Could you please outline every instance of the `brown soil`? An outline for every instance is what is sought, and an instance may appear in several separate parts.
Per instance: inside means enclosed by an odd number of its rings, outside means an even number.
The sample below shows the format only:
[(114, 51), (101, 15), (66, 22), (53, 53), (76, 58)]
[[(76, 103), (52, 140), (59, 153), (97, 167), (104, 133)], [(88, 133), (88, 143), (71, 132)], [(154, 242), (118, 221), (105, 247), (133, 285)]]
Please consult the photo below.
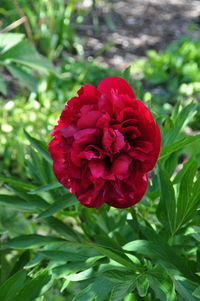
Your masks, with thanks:
[[(79, 36), (85, 38), (85, 55), (89, 60), (97, 56), (97, 60), (102, 63), (117, 68), (124, 68), (132, 62), (135, 58), (145, 56), (146, 51), (150, 49), (160, 50), (164, 48), (171, 42), (188, 33), (188, 27), (192, 24), (196, 24), (196, 30), (192, 33), (200, 38), (200, 0), (139, 0), (109, 1), (103, 3), (97, 1), (97, 7), (93, 9), (92, 13), (87, 17), (85, 22), (79, 28)], [(81, 5), (86, 6), (90, 4), (90, 0), (84, 0)], [(94, 28), (95, 21), (99, 23), (95, 31)]]

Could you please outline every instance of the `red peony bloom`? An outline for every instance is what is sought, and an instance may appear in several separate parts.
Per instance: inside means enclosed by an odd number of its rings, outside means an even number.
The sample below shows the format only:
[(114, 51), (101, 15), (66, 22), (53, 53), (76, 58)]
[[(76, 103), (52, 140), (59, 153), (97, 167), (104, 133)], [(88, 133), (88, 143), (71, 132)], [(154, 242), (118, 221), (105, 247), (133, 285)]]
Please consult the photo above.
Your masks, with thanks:
[(58, 124), (51, 134), (55, 138), (49, 143), (49, 148), (53, 161), (53, 166), (54, 172), (59, 182), (68, 188), (70, 192), (75, 193), (81, 204), (88, 207), (95, 208), (99, 208), (103, 203), (107, 203), (113, 207), (122, 208), (130, 207), (140, 201), (146, 191), (148, 183), (148, 173), (154, 166), (159, 156), (161, 140), (160, 131), (158, 126), (147, 107), (139, 100), (137, 100), (131, 87), (124, 79), (117, 77), (110, 77), (101, 81), (97, 88), (90, 85), (86, 84), (78, 91), (78, 96), (71, 99), (67, 104), (59, 119)]

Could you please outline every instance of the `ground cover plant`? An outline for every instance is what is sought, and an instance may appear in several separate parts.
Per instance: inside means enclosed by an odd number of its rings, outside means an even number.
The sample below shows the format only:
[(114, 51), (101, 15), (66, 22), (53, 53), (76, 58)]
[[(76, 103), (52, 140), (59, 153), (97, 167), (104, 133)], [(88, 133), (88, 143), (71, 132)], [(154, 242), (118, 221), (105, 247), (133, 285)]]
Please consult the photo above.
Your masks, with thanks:
[[(58, 31), (64, 19), (60, 14), (63, 10), (48, 9), (46, 1), (41, 0), (31, 10), (26, 1), (16, 1), (28, 17), (32, 31), (33, 45), (24, 27), (17, 27), (11, 32), (0, 33), (0, 63), (1, 67), (0, 96), (0, 118), (1, 134), (0, 159), (0, 301), (71, 301), (141, 301), (176, 301), (200, 301), (200, 218), (199, 214), (200, 202), (200, 177), (199, 173), (200, 153), (199, 114), (199, 41), (187, 35), (160, 52), (149, 51), (145, 60), (134, 61), (132, 65), (123, 71), (101, 66), (95, 61), (85, 60), (82, 53), (76, 50), (76, 40), (83, 47), (76, 30), (76, 24), (82, 21), (89, 11), (82, 11), (77, 1), (69, 1), (69, 6), (65, 6), (65, 19), (69, 15), (69, 22), (66, 27), (73, 22), (71, 40), (67, 40), (65, 34)], [(133, 89), (137, 99), (141, 100), (150, 111), (161, 131), (162, 145), (159, 157), (153, 158), (151, 168), (145, 168), (141, 171), (148, 174), (148, 185), (134, 206), (125, 199), (123, 209), (115, 208), (117, 203), (103, 204), (97, 209), (84, 207), (67, 188), (59, 183), (53, 171), (53, 162), (47, 147), (52, 137), (48, 136), (53, 130), (66, 103), (85, 83), (97, 87), (101, 79), (116, 76), (124, 78)], [(7, 0), (1, 12), (5, 28), (15, 21), (18, 13)], [(38, 27), (38, 20), (48, 15), (48, 23), (54, 26)], [(54, 1), (51, 5), (59, 5), (64, 5), (64, 1)], [(146, 136), (146, 140), (155, 141), (155, 131), (153, 136)], [(54, 13), (58, 14), (58, 23), (54, 23)], [(98, 30), (98, 19), (93, 18), (94, 24)], [(59, 38), (51, 41), (51, 32)], [(73, 51), (77, 51), (76, 56), (70, 55)], [(93, 0), (93, 9), (97, 3)], [(90, 195), (94, 197), (94, 190)], [(41, 15), (37, 13), (39, 8)], [(68, 56), (64, 55), (67, 50)]]
[[(163, 300), (175, 300), (179, 297), (184, 300), (198, 300), (198, 243), (199, 219), (197, 210), (199, 202), (199, 182), (197, 157), (195, 153), (191, 152), (191, 156), (180, 171), (176, 172), (178, 155), (184, 151), (186, 147), (199, 141), (199, 136), (188, 136), (182, 137), (180, 130), (185, 120), (184, 115), (194, 104), (190, 104), (179, 112), (179, 119), (175, 112), (171, 120), (171, 127), (166, 126), (163, 130), (164, 140), (158, 166), (151, 180), (148, 191), (143, 200), (137, 206), (122, 210), (105, 206), (98, 210), (84, 207), (79, 204), (74, 196), (70, 194), (56, 181), (52, 171), (51, 160), (45, 144), (24, 132), (34, 148), (28, 149), (26, 163), (30, 182), (11, 177), (1, 176), (1, 181), (5, 183), (6, 187), (0, 198), (1, 206), (1, 226), (2, 230), (1, 261), (3, 271), (2, 276), (4, 280), (1, 289), (3, 300), (21, 300), (26, 298), (33, 300), (42, 295), (38, 300), (48, 298), (52, 295), (55, 299), (61, 295), (66, 300), (113, 300), (122, 300), (127, 296), (131, 300), (144, 297), (148, 300), (158, 299)], [(17, 288), (11, 290), (13, 282)], [(33, 293), (32, 286), (37, 288)], [(10, 261), (8, 255), (13, 259)]]

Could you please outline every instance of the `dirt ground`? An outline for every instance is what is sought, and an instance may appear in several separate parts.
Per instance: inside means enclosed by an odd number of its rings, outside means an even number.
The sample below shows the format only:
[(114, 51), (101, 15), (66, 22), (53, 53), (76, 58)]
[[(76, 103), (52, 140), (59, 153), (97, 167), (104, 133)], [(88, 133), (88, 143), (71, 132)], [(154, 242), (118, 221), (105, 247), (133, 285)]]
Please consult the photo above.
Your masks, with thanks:
[[(105, 1), (103, 5), (97, 0), (97, 8), (87, 17), (85, 22), (79, 27), (79, 36), (85, 38), (85, 56), (89, 59), (98, 56), (97, 60), (103, 64), (122, 69), (128, 65), (136, 58), (145, 56), (146, 51), (150, 49), (160, 50), (164, 48), (171, 42), (179, 38), (188, 32), (188, 27), (191, 28), (191, 24), (195, 24), (196, 28), (193, 34), (200, 39), (200, 0), (143, 0)], [(89, 5), (91, 0), (84, 0), (82, 5), (85, 6)], [(97, 22), (96, 30), (92, 29)]]

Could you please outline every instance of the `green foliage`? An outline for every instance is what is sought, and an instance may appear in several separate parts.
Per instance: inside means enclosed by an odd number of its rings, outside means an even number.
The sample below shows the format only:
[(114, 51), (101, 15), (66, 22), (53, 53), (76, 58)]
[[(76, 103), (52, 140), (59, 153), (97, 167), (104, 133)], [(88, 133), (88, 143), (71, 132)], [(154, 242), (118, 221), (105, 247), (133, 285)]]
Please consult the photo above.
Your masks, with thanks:
[[(31, 3), (24, 0), (15, 1), (27, 17), (30, 28), (30, 32), (23, 26), (15, 28), (13, 33), (0, 33), (0, 61), (2, 73), (0, 77), (0, 92), (2, 96), (0, 103), (1, 142), (0, 149), (0, 232), (1, 236), (0, 253), (0, 300), (5, 301), (65, 301), (128, 301), (151, 300), (172, 301), (179, 300), (200, 301), (199, 283), (200, 239), (199, 217), (200, 183), (199, 169), (200, 157), (200, 135), (189, 128), (199, 129), (199, 103), (194, 99), (199, 97), (200, 42), (187, 36), (174, 43), (161, 53), (149, 50), (147, 60), (133, 62), (138, 69), (141, 81), (134, 81), (131, 73), (135, 68), (129, 67), (123, 72), (100, 66), (96, 63), (83, 60), (83, 43), (77, 36), (77, 27), (92, 10), (94, 30), (98, 34), (100, 19), (96, 13), (97, 2), (92, 0), (92, 6), (84, 10), (80, 1), (73, 0), (67, 1), (61, 0), (51, 1), (41, 0)], [(86, 208), (80, 205), (75, 196), (57, 182), (52, 170), (52, 161), (47, 150), (49, 134), (56, 122), (67, 100), (74, 96), (77, 90), (85, 83), (97, 86), (100, 80), (108, 76), (122, 76), (132, 85), (138, 98), (144, 101), (153, 113), (162, 131), (162, 148), (158, 163), (149, 179), (149, 188), (142, 201), (128, 210), (119, 210), (105, 205), (99, 210)], [(3, 0), (3, 7), (0, 11), (4, 28), (19, 18), (18, 12), (10, 1)], [(109, 15), (104, 14), (105, 24), (113, 29), (115, 25)], [(78, 54), (76, 59), (69, 58), (66, 51)], [(99, 54), (110, 46), (110, 40), (99, 52)], [(4, 80), (11, 76), (18, 81), (12, 80), (11, 84)], [(50, 60), (55, 59), (56, 69)]]
[(158, 53), (153, 50), (147, 51), (148, 59), (143, 63), (142, 68), (144, 73), (143, 76), (150, 84), (164, 86), (168, 92), (177, 94), (178, 92), (184, 95), (190, 96), (200, 93), (200, 85), (199, 87), (200, 73), (199, 69), (200, 65), (200, 41), (186, 36), (170, 45), (164, 52)]
[[(6, 68), (10, 72), (12, 76), (19, 80), (21, 84), (28, 88), (30, 91), (37, 92), (38, 88), (38, 77), (33, 71), (33, 69), (38, 70), (45, 72), (55, 72), (55, 68), (51, 62), (46, 58), (41, 56), (31, 44), (25, 39), (23, 34), (3, 33), (0, 33), (0, 65)], [(6, 85), (1, 75), (0, 84), (0, 92), (5, 95), (7, 91)]]
[[(0, 99), (0, 112), (1, 134), (0, 156), (1, 160), (0, 163), (3, 169), (12, 168), (12, 173), (16, 174), (20, 172), (24, 174), (24, 151), (23, 144), (27, 144), (27, 140), (25, 141), (23, 129), (26, 128), (31, 133), (40, 138), (43, 136), (48, 136), (59, 116), (58, 114), (62, 111), (67, 100), (74, 96), (79, 88), (85, 83), (93, 84), (97, 86), (99, 80), (100, 80), (107, 76), (119, 75), (120, 71), (115, 71), (98, 65), (94, 63), (90, 63), (85, 61), (64, 60), (62, 66), (57, 69), (60, 76), (57, 76), (52, 73), (43, 77), (43, 80), (39, 82), (38, 94), (31, 93), (27, 99), (19, 95), (6, 102)], [(27, 177), (25, 173), (23, 177)]]
[[(4, 11), (2, 11), (2, 18), (5, 27), (19, 18), (18, 13), (19, 9), (23, 9), (23, 13), (27, 16), (30, 28), (29, 36), (34, 42), (42, 53), (50, 58), (54, 58), (59, 55), (64, 48), (66, 48), (72, 52), (77, 48), (82, 46), (81, 45), (76, 38), (76, 31), (79, 24), (83, 22), (84, 18), (89, 12), (80, 8), (77, 5), (79, 1), (75, 0), (71, 0), (66, 4), (64, 0), (58, 0), (50, 2), (44, 0), (40, 0), (36, 2), (30, 3), (24, 0), (18, 0), (15, 6), (7, 1), (3, 0)], [(18, 6), (18, 11), (15, 10)]]
[[(129, 297), (164, 300), (198, 300), (198, 289), (199, 277), (197, 276), (198, 268), (196, 249), (199, 243), (198, 237), (199, 233), (197, 209), (199, 205), (200, 193), (199, 177), (197, 171), (197, 161), (199, 154), (194, 153), (180, 171), (176, 171), (177, 161), (173, 160), (168, 173), (166, 169), (166, 163), (171, 156), (180, 154), (186, 146), (194, 141), (191, 137), (184, 137), (185, 144), (179, 138), (184, 134), (180, 131), (183, 121), (180, 116), (188, 109), (180, 107), (172, 115), (171, 119), (178, 121), (164, 128), (164, 137), (168, 137), (172, 127), (177, 132), (176, 137), (163, 141), (165, 149), (171, 147), (173, 151), (164, 151), (164, 156), (161, 152), (159, 164), (154, 181), (159, 176), (159, 184), (154, 189), (160, 189), (161, 198), (157, 195), (155, 199), (150, 197), (155, 191), (151, 185), (145, 199), (134, 208), (122, 211), (104, 206), (99, 210), (85, 208), (78, 203), (75, 197), (67, 192), (65, 188), (56, 182), (51, 170), (51, 162), (44, 143), (25, 132), (26, 137), (34, 149), (30, 152), (27, 163), (28, 173), (32, 183), (3, 176), (1, 178), (7, 188), (0, 197), (0, 205), (8, 210), (17, 211), (29, 220), (29, 229), (22, 228), (18, 235), (11, 226), (7, 232), (1, 218), (1, 230), (3, 234), (1, 249), (2, 254), (11, 254), (15, 249), (15, 255), (12, 260), (2, 287), (16, 285), (11, 297), (15, 296), (16, 300), (27, 298), (33, 300), (42, 295), (46, 298), (56, 290), (61, 296), (70, 295), (75, 300), (124, 300)], [(22, 276), (17, 278), (21, 285), (15, 284), (15, 276), (12, 271), (20, 254), (28, 249), (30, 253), (30, 259), (24, 261), (15, 272)], [(24, 277), (23, 270), (27, 271), (27, 281)], [(39, 175), (34, 170), (40, 170)], [(176, 144), (180, 146), (173, 147)]]
[[(163, 114), (163, 107), (171, 113), (172, 105), (176, 104), (177, 100), (181, 100), (184, 104), (189, 99), (195, 98), (198, 100), (200, 93), (200, 41), (188, 35), (183, 37), (179, 40), (169, 45), (165, 50), (158, 52), (154, 50), (148, 50), (146, 59), (140, 59), (134, 63), (131, 69), (132, 72), (136, 72), (140, 78), (148, 88), (148, 98), (159, 105), (155, 108), (157, 112)], [(198, 101), (197, 104), (197, 108), (193, 112), (195, 116), (191, 121), (192, 128), (199, 131), (200, 127), (199, 119), (200, 113), (200, 106)], [(187, 117), (191, 116), (187, 113)]]

